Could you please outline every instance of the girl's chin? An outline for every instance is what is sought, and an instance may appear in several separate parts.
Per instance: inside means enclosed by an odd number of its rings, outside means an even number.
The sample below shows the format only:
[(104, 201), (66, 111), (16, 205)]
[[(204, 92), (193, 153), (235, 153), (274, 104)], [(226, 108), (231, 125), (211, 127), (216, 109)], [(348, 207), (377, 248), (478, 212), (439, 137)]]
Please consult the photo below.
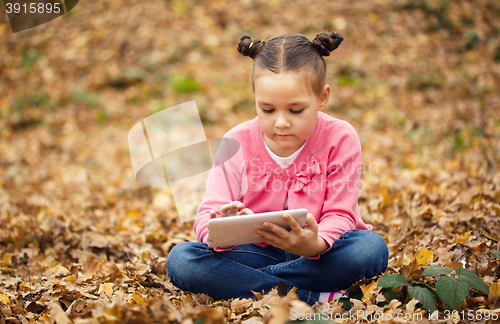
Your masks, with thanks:
[(287, 145), (285, 145), (282, 143), (276, 143), (282, 151), (283, 150), (291, 150), (295, 151), (299, 149), (302, 146), (299, 144), (295, 143), (291, 144), (287, 143)]

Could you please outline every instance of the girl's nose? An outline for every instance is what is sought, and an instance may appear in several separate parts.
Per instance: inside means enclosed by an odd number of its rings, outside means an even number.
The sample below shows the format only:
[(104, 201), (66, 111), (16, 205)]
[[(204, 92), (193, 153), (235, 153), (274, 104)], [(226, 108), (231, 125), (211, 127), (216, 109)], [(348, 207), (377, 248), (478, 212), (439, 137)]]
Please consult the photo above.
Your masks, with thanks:
[(277, 118), (276, 122), (275, 124), (276, 128), (286, 128), (290, 126), (289, 123), (284, 116), (280, 115)]

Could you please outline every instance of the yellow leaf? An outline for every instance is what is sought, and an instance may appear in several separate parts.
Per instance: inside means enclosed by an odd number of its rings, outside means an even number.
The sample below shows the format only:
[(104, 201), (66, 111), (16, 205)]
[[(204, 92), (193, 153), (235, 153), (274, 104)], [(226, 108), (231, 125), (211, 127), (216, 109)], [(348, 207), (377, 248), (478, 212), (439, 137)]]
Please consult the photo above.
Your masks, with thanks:
[(11, 259), (11, 254), (9, 253), (5, 253), (2, 258), (1, 264), (5, 265), (9, 265), (12, 264)]
[(496, 294), (494, 295), (500, 296), (500, 285), (497, 281), (496, 283), (493, 283), (490, 287), (490, 293), (492, 294)]
[(72, 275), (64, 279), (65, 282), (72, 282), (76, 281), (76, 278), (74, 274), (72, 274)]
[(139, 216), (140, 214), (141, 213), (137, 210), (132, 210), (127, 212), (127, 216), (131, 218), (135, 218)]
[(456, 238), (455, 239), (456, 242), (463, 244), (465, 244), (465, 243), (469, 237), (471, 233), (471, 231), (469, 231), (460, 236)]
[(381, 191), (381, 193), (383, 200), (383, 205), (386, 206), (391, 205), (393, 202), (391, 195), (387, 189), (385, 188), (384, 187)]
[(0, 294), (0, 302), (1, 302), (6, 305), (8, 305), (9, 301), (9, 300), (8, 296), (4, 294)]
[(366, 285), (363, 285), (359, 288), (361, 288), (363, 294), (362, 301), (366, 303), (372, 296), (374, 292), (374, 291), (377, 287), (377, 285), (378, 281), (372, 281), (371, 283)]
[(117, 225), (115, 229), (118, 231), (128, 231), (129, 229), (128, 227), (121, 225)]
[(110, 298), (113, 293), (113, 284), (111, 283), (104, 283), (100, 285), (98, 292), (98, 294), (101, 294), (103, 292)]
[(434, 254), (430, 251), (426, 249), (422, 249), (418, 254), (416, 259), (418, 264), (421, 265), (426, 266), (430, 265), (430, 262), (432, 262), (434, 258)]
[(223, 301), (221, 300), (217, 301), (216, 301), (211, 305), (215, 307), (217, 306), (221, 306), (223, 305)]
[(100, 298), (96, 296), (85, 292), (80, 292), (81, 295), (88, 298), (93, 299), (98, 299)]
[(136, 290), (133, 295), (133, 298), (135, 302), (139, 305), (143, 305), (144, 301), (144, 300)]

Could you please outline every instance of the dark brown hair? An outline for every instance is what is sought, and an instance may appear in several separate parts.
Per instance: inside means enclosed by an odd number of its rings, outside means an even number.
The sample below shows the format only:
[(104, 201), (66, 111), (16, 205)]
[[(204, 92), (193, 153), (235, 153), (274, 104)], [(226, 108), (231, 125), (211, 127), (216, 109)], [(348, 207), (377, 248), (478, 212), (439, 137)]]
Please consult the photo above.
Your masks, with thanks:
[(330, 33), (320, 33), (311, 42), (302, 34), (290, 34), (277, 36), (272, 38), (265, 42), (258, 39), (253, 40), (247, 35), (242, 36), (238, 45), (238, 50), (242, 55), (251, 57), (254, 61), (252, 68), (252, 86), (256, 70), (268, 70), (274, 73), (288, 72), (303, 73), (309, 78), (310, 84), (313, 92), (319, 96), (325, 84), (326, 72), (326, 65), (323, 56), (329, 56), (331, 52), (337, 48), (343, 40), (342, 36), (334, 31)]

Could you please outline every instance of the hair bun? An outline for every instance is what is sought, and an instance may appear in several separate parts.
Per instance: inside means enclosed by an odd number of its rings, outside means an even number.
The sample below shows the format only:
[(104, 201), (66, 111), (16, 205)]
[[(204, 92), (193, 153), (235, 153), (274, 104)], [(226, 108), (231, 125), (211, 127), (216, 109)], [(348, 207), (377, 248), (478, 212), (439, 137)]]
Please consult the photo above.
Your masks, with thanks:
[(312, 42), (313, 46), (321, 56), (329, 56), (331, 52), (337, 48), (343, 40), (343, 37), (339, 33), (335, 32), (327, 33), (324, 32), (317, 35)]
[(245, 35), (240, 38), (240, 41), (237, 48), (239, 53), (240, 53), (245, 56), (250, 56), (253, 60), (265, 43), (264, 41), (260, 41), (259, 39), (254, 39), (252, 42), (251, 39), (248, 35)]

